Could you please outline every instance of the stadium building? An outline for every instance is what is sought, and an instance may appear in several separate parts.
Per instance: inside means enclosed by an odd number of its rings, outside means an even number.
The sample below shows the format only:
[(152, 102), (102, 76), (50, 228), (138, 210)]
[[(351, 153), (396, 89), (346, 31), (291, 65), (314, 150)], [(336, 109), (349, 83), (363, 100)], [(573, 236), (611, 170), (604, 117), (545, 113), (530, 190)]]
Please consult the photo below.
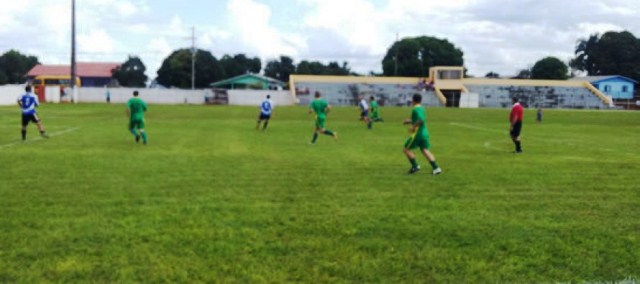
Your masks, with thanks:
[(423, 93), (423, 105), (437, 107), (494, 108), (502, 108), (511, 106), (511, 97), (517, 97), (525, 107), (589, 109), (604, 109), (612, 107), (612, 99), (593, 85), (591, 81), (569, 80), (494, 79), (490, 78), (464, 78), (464, 67), (432, 67), (427, 78), (403, 77), (371, 77), (291, 75), (291, 92), (297, 99), (299, 104), (308, 104), (312, 99), (314, 92), (319, 91), (332, 105), (355, 105), (359, 96), (375, 96), (381, 105), (393, 105), (398, 106), (407, 105), (414, 93)]

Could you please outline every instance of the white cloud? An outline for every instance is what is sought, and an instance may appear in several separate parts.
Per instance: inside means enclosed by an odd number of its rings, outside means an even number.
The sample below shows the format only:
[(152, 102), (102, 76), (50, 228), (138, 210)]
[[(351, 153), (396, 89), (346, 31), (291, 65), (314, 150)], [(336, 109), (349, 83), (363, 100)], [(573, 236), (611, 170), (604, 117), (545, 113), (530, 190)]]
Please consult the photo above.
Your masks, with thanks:
[(0, 9), (0, 34), (5, 32), (9, 32), (18, 27), (19, 27), (19, 21), (17, 20), (19, 17), (23, 17), (28, 10), (29, 5), (31, 1), (27, 0), (25, 1), (7, 1), (6, 3), (2, 3), (2, 9)]
[[(585, 38), (592, 34), (596, 33), (600, 34), (604, 33), (608, 31), (621, 31), (624, 29), (620, 26), (615, 24), (610, 23), (596, 22), (584, 22), (577, 25), (579, 32), (583, 33)], [(640, 35), (636, 35), (636, 37), (640, 36)]]
[(309, 7), (310, 13), (305, 16), (303, 21), (306, 28), (324, 30), (338, 35), (340, 40), (347, 42), (353, 51), (357, 50), (366, 52), (371, 55), (379, 54), (384, 51), (386, 42), (385, 35), (389, 33), (389, 28), (385, 23), (387, 17), (382, 11), (378, 10), (374, 4), (365, 0), (354, 0), (350, 1), (338, 0), (306, 0), (305, 2)]
[[(347, 61), (355, 72), (381, 71), (381, 61), (398, 34), (402, 37), (427, 35), (445, 38), (464, 51), (466, 64), (472, 74), (481, 76), (491, 70), (507, 76), (545, 56), (555, 56), (565, 61), (571, 56), (577, 40), (595, 33), (628, 30), (640, 38), (640, 0), (594, 0), (590, 1), (562, 0), (515, 1), (511, 0), (234, 0), (215, 1), (193, 0), (188, 5), (167, 0), (77, 0), (79, 56), (82, 60), (111, 61), (125, 60), (128, 54), (141, 56), (148, 68), (148, 73), (152, 78), (162, 61), (175, 49), (191, 46), (189, 38), (192, 26), (196, 27), (197, 47), (212, 51), (216, 55), (244, 53), (248, 56), (260, 56), (264, 61), (287, 54), (297, 60)], [(42, 63), (64, 63), (69, 61), (70, 39), (70, 3), (65, 0), (23, 0), (5, 2), (0, 12), (0, 51), (12, 48), (38, 56)]]
[(96, 30), (86, 34), (82, 34), (78, 36), (78, 46), (83, 52), (92, 53), (107, 53), (115, 51), (115, 46), (114, 41), (110, 35), (106, 31), (102, 30)]
[(249, 51), (254, 52), (264, 59), (276, 57), (282, 55), (297, 56), (301, 49), (307, 48), (301, 37), (294, 34), (282, 32), (273, 27), (270, 22), (272, 14), (271, 9), (267, 6), (251, 0), (230, 0), (227, 6), (229, 12), (230, 20), (229, 25), (239, 37), (242, 43)]
[(155, 38), (150, 41), (148, 45), (151, 52), (152, 53), (162, 54), (166, 54), (168, 56), (173, 50), (172, 46), (171, 46), (166, 38)]
[(129, 1), (118, 1), (116, 5), (116, 8), (119, 14), (124, 17), (127, 17), (135, 15), (138, 11), (137, 6), (132, 3)]
[(128, 30), (134, 33), (143, 34), (147, 34), (152, 31), (151, 27), (150, 27), (146, 24), (133, 24), (128, 27)]
[(142, 55), (141, 57), (147, 69), (147, 75), (152, 79), (156, 77), (156, 72), (161, 66), (163, 60), (168, 56), (169, 56), (174, 49), (166, 38), (162, 37), (158, 37), (150, 40), (147, 45), (149, 49), (148, 53)]

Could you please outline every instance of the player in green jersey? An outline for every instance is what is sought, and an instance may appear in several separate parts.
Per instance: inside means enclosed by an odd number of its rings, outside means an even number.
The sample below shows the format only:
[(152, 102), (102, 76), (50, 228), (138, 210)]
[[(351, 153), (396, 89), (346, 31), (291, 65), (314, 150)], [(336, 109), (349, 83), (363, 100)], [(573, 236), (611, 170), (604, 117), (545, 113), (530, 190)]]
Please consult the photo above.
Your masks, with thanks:
[(327, 101), (321, 98), (321, 94), (317, 91), (315, 94), (315, 98), (309, 106), (308, 114), (315, 113), (316, 117), (315, 126), (315, 130), (311, 144), (315, 144), (319, 134), (320, 133), (331, 136), (336, 140), (338, 139), (337, 133), (332, 131), (325, 128), (326, 115), (331, 108)]
[(379, 116), (379, 106), (376, 100), (375, 101), (375, 97), (371, 96), (370, 99), (370, 121), (375, 122), (381, 122), (385, 121)]
[(420, 170), (420, 168), (415, 159), (415, 155), (410, 150), (416, 148), (420, 148), (421, 152), (429, 161), (432, 167), (432, 174), (435, 175), (442, 173), (442, 171), (436, 162), (435, 156), (429, 151), (430, 148), (429, 133), (426, 126), (426, 114), (425, 110), (421, 105), (422, 96), (419, 94), (415, 94), (412, 99), (413, 109), (412, 107), (411, 119), (405, 120), (404, 124), (411, 124), (409, 131), (413, 134), (405, 143), (403, 151), (409, 160), (412, 166), (408, 173), (412, 174)]
[(136, 144), (142, 138), (144, 144), (147, 145), (147, 135), (144, 129), (144, 113), (147, 109), (147, 105), (143, 100), (138, 97), (140, 92), (134, 90), (133, 95), (134, 97), (130, 99), (127, 103), (127, 115), (130, 117), (129, 128), (130, 131), (135, 137)]

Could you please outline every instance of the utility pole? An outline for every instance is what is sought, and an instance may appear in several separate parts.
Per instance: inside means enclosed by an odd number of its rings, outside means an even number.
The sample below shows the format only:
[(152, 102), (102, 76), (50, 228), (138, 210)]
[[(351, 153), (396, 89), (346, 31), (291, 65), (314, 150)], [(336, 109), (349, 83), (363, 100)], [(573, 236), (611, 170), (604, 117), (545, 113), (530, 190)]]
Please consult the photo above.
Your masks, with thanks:
[(192, 79), (192, 90), (195, 90), (195, 65), (196, 55), (197, 51), (195, 45), (196, 38), (195, 33), (195, 26), (193, 26), (192, 29), (192, 33), (191, 37), (192, 45), (191, 49), (192, 53), (192, 73), (191, 71)]
[(398, 72), (398, 61), (399, 47), (398, 43), (399, 39), (399, 33), (396, 33), (396, 53), (394, 57), (394, 76), (397, 76)]
[(71, 23), (72, 21), (71, 42), (71, 80), (70, 84), (72, 89), (73, 97), (73, 103), (77, 103), (78, 98), (76, 82), (77, 73), (76, 64), (76, 23), (75, 4), (75, 0), (72, 0), (72, 16)]

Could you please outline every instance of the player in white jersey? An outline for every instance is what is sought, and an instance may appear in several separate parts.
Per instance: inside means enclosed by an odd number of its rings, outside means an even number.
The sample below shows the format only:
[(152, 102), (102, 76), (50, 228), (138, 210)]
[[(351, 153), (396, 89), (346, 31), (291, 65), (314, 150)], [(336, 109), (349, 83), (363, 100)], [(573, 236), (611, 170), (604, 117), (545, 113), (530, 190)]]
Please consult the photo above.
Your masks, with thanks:
[(274, 109), (274, 105), (272, 101), (270, 99), (270, 95), (267, 95), (266, 100), (263, 101), (260, 105), (260, 114), (257, 122), (256, 129), (256, 130), (260, 130), (260, 125), (264, 120), (264, 124), (262, 130), (265, 131), (267, 127), (273, 111)]
[(368, 129), (372, 129), (372, 123), (369, 116), (369, 105), (363, 96), (359, 96), (359, 101), (360, 99), (359, 106), (361, 113), (361, 115), (360, 120), (365, 121), (363, 122), (367, 125)]
[(29, 122), (35, 122), (42, 137), (47, 138), (44, 127), (36, 112), (35, 108), (39, 106), (39, 102), (37, 96), (33, 94), (31, 86), (26, 86), (25, 89), (26, 93), (20, 96), (17, 101), (18, 105), (21, 107), (22, 113), (22, 127), (21, 132), (23, 141), (26, 140), (26, 132)]

